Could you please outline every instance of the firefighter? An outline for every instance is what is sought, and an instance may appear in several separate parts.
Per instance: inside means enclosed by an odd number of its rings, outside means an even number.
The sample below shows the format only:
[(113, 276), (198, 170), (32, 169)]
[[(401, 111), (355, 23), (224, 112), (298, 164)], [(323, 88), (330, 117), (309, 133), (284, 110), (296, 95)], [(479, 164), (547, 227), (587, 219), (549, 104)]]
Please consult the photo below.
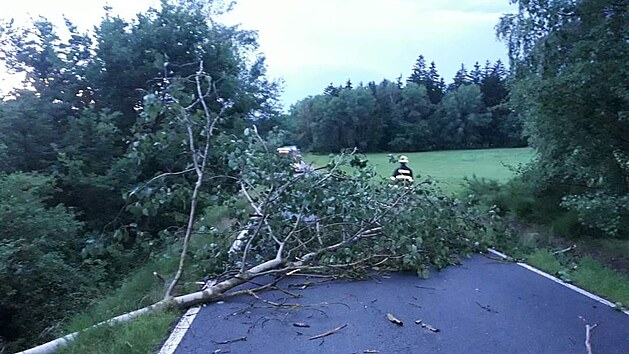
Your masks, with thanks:
[(400, 166), (394, 170), (390, 180), (401, 182), (410, 183), (414, 182), (413, 181), (413, 174), (412, 169), (407, 166), (408, 162), (408, 156), (401, 155), (399, 159)]

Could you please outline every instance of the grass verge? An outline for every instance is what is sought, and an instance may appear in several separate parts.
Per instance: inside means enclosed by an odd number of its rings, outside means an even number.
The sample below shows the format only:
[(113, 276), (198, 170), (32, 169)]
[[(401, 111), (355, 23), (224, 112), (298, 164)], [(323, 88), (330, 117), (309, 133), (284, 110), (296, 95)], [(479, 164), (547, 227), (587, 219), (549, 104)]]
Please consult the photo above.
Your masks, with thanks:
[[(179, 261), (180, 248), (178, 244), (168, 249), (161, 255), (151, 260), (126, 278), (119, 287), (106, 296), (97, 300), (83, 312), (71, 318), (60, 335), (81, 331), (95, 324), (130, 311), (155, 303), (163, 298), (166, 286), (176, 271)], [(142, 316), (127, 323), (111, 326), (104, 326), (83, 331), (71, 345), (61, 352), (65, 353), (151, 353), (167, 336), (170, 326), (180, 315), (179, 311), (172, 310)], [(221, 260), (209, 246), (217, 241), (210, 234), (198, 234), (192, 239), (187, 264), (204, 264), (204, 267), (187, 267), (180, 285), (176, 289), (179, 294), (197, 290), (198, 285), (193, 282), (217, 270)], [(163, 282), (153, 275), (156, 270), (168, 281)]]
[(83, 312), (72, 317), (65, 326), (66, 334), (82, 330), (100, 322), (125, 313), (134, 310), (147, 306), (160, 300), (164, 295), (164, 284), (153, 275), (153, 271), (158, 271), (163, 274), (168, 274), (172, 273), (176, 270), (178, 259), (175, 257), (160, 257), (160, 258), (152, 260), (127, 277), (121, 285), (110, 293), (102, 298), (97, 300)]
[(58, 354), (145, 354), (154, 352), (169, 332), (171, 324), (179, 318), (180, 314), (178, 311), (168, 311), (140, 316), (132, 321), (127, 323), (110, 326), (104, 326), (86, 331), (80, 334), (69, 346), (58, 351)]
[(629, 276), (609, 269), (599, 262), (592, 258), (587, 257), (580, 260), (577, 269), (571, 272), (573, 281), (586, 289), (595, 291), (599, 294), (604, 297), (620, 303), (625, 306), (629, 306)]
[(611, 301), (616, 303), (621, 307), (627, 307), (629, 304), (629, 275), (612, 269), (592, 257), (575, 255), (573, 256), (566, 256), (562, 254), (556, 254), (546, 249), (537, 249), (525, 257), (527, 263), (533, 266), (557, 277), (565, 281), (576, 285)]

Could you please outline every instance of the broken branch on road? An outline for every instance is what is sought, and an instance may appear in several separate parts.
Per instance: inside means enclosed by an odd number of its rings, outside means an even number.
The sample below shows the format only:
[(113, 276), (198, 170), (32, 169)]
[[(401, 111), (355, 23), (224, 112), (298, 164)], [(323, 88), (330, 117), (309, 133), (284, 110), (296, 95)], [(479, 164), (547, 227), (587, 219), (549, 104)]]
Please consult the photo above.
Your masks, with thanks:
[(481, 304), (477, 301), (474, 302), (482, 309), (488, 312), (493, 313), (499, 313), (499, 312), (491, 308), (489, 305), (485, 306)]
[(591, 337), (591, 333), (598, 325), (599, 324), (589, 325), (587, 324), (585, 325), (586, 329), (586, 337), (585, 341), (586, 353), (588, 354), (592, 354)]
[(343, 325), (338, 327), (323, 333), (309, 338), (309, 340), (313, 340), (329, 336), (339, 332), (340, 331), (346, 327), (347, 327), (347, 323)]
[(241, 337), (229, 340), (219, 341), (212, 340), (212, 342), (216, 344), (223, 345), (241, 341), (246, 341), (247, 339), (246, 335)]

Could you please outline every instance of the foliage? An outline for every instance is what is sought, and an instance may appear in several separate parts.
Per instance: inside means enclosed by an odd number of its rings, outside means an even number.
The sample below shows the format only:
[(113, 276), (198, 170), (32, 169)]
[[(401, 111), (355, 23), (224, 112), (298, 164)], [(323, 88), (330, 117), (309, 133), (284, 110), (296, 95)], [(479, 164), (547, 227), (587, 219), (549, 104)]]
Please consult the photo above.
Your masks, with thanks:
[(536, 212), (536, 199), (532, 188), (529, 184), (517, 177), (502, 184), (498, 183), (496, 180), (488, 179), (481, 179), (475, 177), (466, 179), (466, 191), (468, 195), (469, 202), (473, 204), (478, 204), (486, 206), (496, 206), (500, 212), (510, 211), (514, 213), (522, 219), (533, 219), (537, 217)]
[(310, 269), (328, 272), (342, 269), (347, 274), (361, 274), (368, 267), (378, 264), (379, 268), (413, 271), (425, 276), (429, 268), (434, 267), (438, 269), (459, 262), (458, 255), (465, 255), (494, 242), (510, 232), (498, 219), (497, 215), (484, 212), (470, 212), (456, 200), (436, 195), (430, 188), (396, 188), (381, 180), (374, 180), (375, 172), (364, 157), (360, 157), (362, 164), (350, 164), (356, 158), (352, 154), (332, 157), (325, 169), (296, 175), (291, 172), (291, 159), (275, 154), (273, 147), (254, 137), (247, 142), (234, 142), (233, 150), (242, 150), (248, 153), (232, 157), (232, 167), (238, 171), (243, 192), (250, 202), (252, 209), (242, 209), (238, 220), (247, 220), (245, 216), (252, 212), (258, 216), (245, 224), (235, 224), (230, 232), (233, 236), (241, 230), (249, 230), (239, 256), (233, 259), (236, 265), (245, 263), (256, 264), (274, 257), (278, 251), (289, 261), (313, 259), (304, 265)]
[(617, 237), (629, 238), (629, 195), (619, 196), (609, 195), (600, 192), (596, 194), (566, 196), (561, 205), (577, 213), (579, 222), (592, 228), (600, 230), (605, 234), (610, 236)]
[(49, 177), (32, 174), (0, 175), (0, 322), (1, 336), (10, 341), (20, 339), (29, 342), (38, 337), (49, 338), (56, 323), (69, 312), (85, 302), (85, 296), (94, 289), (92, 282), (98, 281), (100, 276), (98, 267), (90, 267), (81, 260), (80, 251), (82, 246), (81, 225), (70, 211), (62, 205), (49, 205), (54, 186)]
[(1, 171), (8, 172), (23, 171), (27, 172), (31, 171), (50, 172), (52, 163), (56, 160), (55, 145), (59, 144), (60, 138), (55, 132), (53, 119), (49, 113), (50, 107), (37, 98), (35, 93), (27, 92), (20, 95), (20, 99), (0, 104), (0, 140), (3, 146), (4, 159), (0, 164)]
[(535, 185), (534, 170), (522, 170), (513, 179), (501, 184), (494, 180), (488, 179), (471, 178), (466, 180), (466, 188), (467, 200), (470, 205), (478, 205), (486, 207), (495, 206), (497, 211), (502, 215), (510, 215), (525, 223), (546, 225), (553, 235), (570, 238), (582, 234), (586, 231), (579, 223), (575, 211), (567, 210), (558, 206), (562, 196), (556, 191), (538, 191)]
[(470, 84), (471, 85), (463, 85), (448, 93), (444, 96), (441, 107), (442, 113), (442, 134), (445, 141), (441, 142), (446, 146), (467, 148), (481, 146), (483, 145), (482, 130), (486, 128), (491, 121), (491, 114), (485, 113), (479, 86)]
[(362, 152), (390, 151), (397, 152), (423, 151), (439, 149), (450, 149), (524, 146), (521, 121), (518, 115), (505, 105), (508, 94), (506, 83), (508, 72), (500, 61), (492, 65), (488, 62), (483, 70), (477, 62), (472, 78), (466, 71), (458, 73), (454, 83), (447, 88), (438, 73), (434, 62), (427, 68), (424, 57), (420, 56), (406, 84), (384, 80), (380, 83), (370, 82), (365, 87), (362, 83), (357, 86), (348, 85), (335, 87), (331, 84), (324, 90), (324, 94), (305, 98), (291, 107), (290, 114), (278, 120), (278, 124), (292, 133), (284, 143), (297, 144), (304, 149), (319, 153), (338, 152), (342, 149), (357, 147)]
[[(159, 103), (168, 101), (166, 87), (175, 76), (181, 79), (176, 83), (188, 93), (195, 92), (195, 83), (186, 80), (203, 63), (203, 71), (212, 74), (212, 88), (221, 94), (208, 96), (206, 102), (213, 113), (227, 106), (221, 129), (224, 133), (241, 132), (247, 121), (266, 121), (276, 110), (277, 83), (266, 79), (264, 57), (257, 53), (257, 33), (219, 24), (214, 17), (224, 9), (222, 2), (164, 0), (159, 9), (148, 9), (128, 21), (108, 13), (92, 32), (81, 33), (70, 20), (58, 27), (45, 18), (35, 19), (32, 24), (21, 27), (15, 22), (3, 22), (0, 27), (0, 59), (11, 71), (25, 74), (24, 87), (15, 89), (0, 101), (0, 172), (35, 172), (51, 186), (41, 197), (28, 189), (20, 201), (1, 200), (5, 214), (14, 209), (12, 222), (0, 227), (19, 226), (7, 241), (2, 238), (2, 262), (1, 275), (3, 296), (1, 335), (10, 341), (21, 339), (18, 347), (48, 338), (54, 329), (35, 339), (45, 327), (54, 327), (62, 316), (79, 308), (95, 293), (116, 284), (129, 272), (174, 244), (190, 197), (188, 179), (174, 186), (168, 181), (154, 185), (143, 185), (156, 175), (188, 169), (181, 148), (181, 132), (168, 126), (168, 115), (160, 111)], [(214, 247), (206, 245), (194, 257), (208, 262), (193, 267), (193, 274), (215, 268), (223, 260)], [(19, 190), (19, 185), (36, 181), (31, 175), (15, 174), (1, 178), (6, 185), (0, 193)], [(226, 161), (213, 150), (210, 168), (219, 175), (228, 170)], [(218, 187), (230, 191), (229, 183), (213, 181), (203, 193), (202, 209), (210, 204), (207, 193)], [(18, 318), (13, 315), (16, 308), (33, 308), (33, 315)], [(12, 238), (22, 234), (44, 242)], [(149, 143), (160, 147), (143, 156)], [(26, 270), (22, 278), (15, 276), (18, 265)], [(23, 263), (16, 263), (18, 254), (26, 258)], [(30, 215), (28, 209), (42, 214)], [(183, 103), (188, 98), (177, 96)], [(61, 305), (60, 296), (67, 296)]]
[[(173, 243), (163, 251), (156, 254), (139, 268), (138, 267), (121, 282), (104, 296), (94, 300), (83, 310), (69, 319), (64, 325), (63, 334), (79, 331), (98, 323), (122, 314), (151, 304), (162, 299), (166, 285), (165, 280), (170, 279), (177, 269), (178, 257), (181, 250), (181, 243)], [(226, 252), (221, 254), (219, 250), (229, 248), (225, 240), (217, 234), (215, 230), (207, 230), (203, 224), (204, 219), (202, 216), (199, 229), (193, 240), (191, 247), (191, 260), (188, 264), (183, 287), (186, 291), (198, 288), (194, 283), (210, 275), (222, 273), (224, 264), (226, 260)], [(215, 208), (205, 210), (204, 215), (215, 212)], [(154, 272), (158, 273), (164, 280), (157, 277)]]
[[(518, 13), (503, 17), (498, 26), (498, 34), (508, 45), (515, 77), (510, 100), (517, 111), (525, 116), (525, 130), (530, 137), (531, 144), (540, 154), (535, 166), (538, 193), (552, 191), (560, 196), (556, 206), (565, 198), (564, 205), (578, 212), (585, 226), (597, 228), (600, 234), (612, 236), (617, 234), (617, 223), (624, 222), (626, 209), (613, 207), (615, 201), (623, 201), (629, 191), (629, 172), (626, 153), (629, 149), (629, 131), (626, 108), (629, 104), (625, 60), (628, 55), (626, 5), (620, 0), (592, 0), (570, 1), (518, 1)], [(597, 204), (593, 213), (586, 212), (588, 203)], [(610, 213), (602, 212), (605, 207)], [(593, 222), (586, 218), (595, 217)]]

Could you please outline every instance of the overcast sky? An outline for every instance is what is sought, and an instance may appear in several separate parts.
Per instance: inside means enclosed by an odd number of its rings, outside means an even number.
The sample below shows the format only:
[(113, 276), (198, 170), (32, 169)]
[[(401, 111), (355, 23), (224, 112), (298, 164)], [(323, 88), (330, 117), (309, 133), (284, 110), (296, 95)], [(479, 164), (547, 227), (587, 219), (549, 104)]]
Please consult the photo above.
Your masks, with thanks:
[[(470, 69), (476, 60), (483, 64), (486, 60), (507, 62), (505, 45), (496, 41), (494, 27), (501, 15), (516, 10), (507, 0), (239, 0), (233, 12), (227, 15), (225, 20), (231, 23), (241, 23), (244, 28), (259, 31), (260, 48), (267, 56), (268, 72), (271, 77), (283, 79), (285, 83), (282, 101), (288, 105), (306, 96), (321, 93), (330, 82), (339, 85), (350, 79), (355, 83), (373, 81), (378, 82), (385, 78), (393, 80), (400, 76), (407, 78), (419, 54), (423, 54), (428, 62), (434, 60), (440, 73), (449, 83), (462, 62)], [(92, 28), (104, 14), (103, 7), (107, 2), (118, 13), (127, 18), (149, 6), (159, 4), (159, 0), (91, 0), (87, 1), (65, 0), (23, 0), (3, 3), (0, 16), (6, 18), (14, 17), (21, 20), (40, 15), (58, 19), (64, 14), (83, 28)], [(2, 72), (0, 90), (15, 81)]]

